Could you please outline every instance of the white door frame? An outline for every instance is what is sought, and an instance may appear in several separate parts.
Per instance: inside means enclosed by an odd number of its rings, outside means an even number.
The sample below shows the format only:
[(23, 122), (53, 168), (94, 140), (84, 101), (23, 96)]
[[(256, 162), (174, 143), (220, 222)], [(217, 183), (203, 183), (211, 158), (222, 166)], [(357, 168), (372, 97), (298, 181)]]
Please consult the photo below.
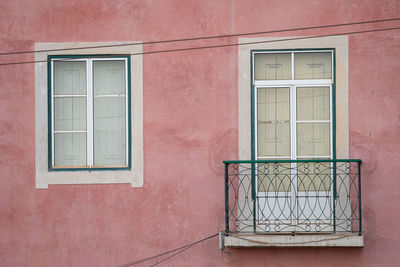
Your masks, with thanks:
[[(312, 159), (333, 159), (333, 115), (332, 86), (325, 79), (319, 84), (312, 80), (307, 83), (303, 80), (299, 85), (295, 80), (288, 84), (282, 84), (288, 81), (273, 81), (273, 85), (268, 82), (264, 82), (254, 86), (254, 101), (255, 105), (254, 112), (254, 123), (255, 127), (254, 131), (255, 143), (254, 150), (256, 160), (277, 160), (281, 159), (292, 160), (297, 160), (297, 122), (330, 122), (330, 156), (302, 156), (301, 159), (311, 158)], [(290, 114), (290, 156), (271, 157), (258, 157), (258, 134), (258, 103), (258, 89), (263, 88), (289, 88)], [(291, 163), (291, 181), (290, 192), (258, 192), (258, 169), (256, 164), (255, 174), (256, 179), (255, 183), (256, 187), (257, 201), (256, 205), (257, 209), (256, 214), (256, 220), (261, 228), (263, 224), (272, 231), (270, 223), (264, 223), (260, 217), (260, 210), (259, 206), (272, 205), (284, 205), (289, 212), (290, 218), (286, 217), (284, 221), (276, 220), (278, 224), (282, 223), (284, 228), (280, 230), (280, 226), (275, 225), (277, 231), (281, 230), (288, 231), (296, 231), (296, 225), (302, 222), (294, 221), (299, 219), (298, 207), (299, 207), (298, 197), (306, 197), (310, 200), (314, 197), (320, 196), (330, 198), (329, 205), (331, 209), (329, 213), (331, 217), (327, 220), (322, 221), (322, 224), (333, 225), (332, 221), (333, 193), (333, 184), (330, 185), (330, 191), (311, 191), (305, 192), (297, 191), (297, 175), (296, 171), (297, 163)], [(296, 107), (297, 101), (296, 93), (298, 88), (305, 87), (329, 87), (330, 95), (330, 114), (329, 121), (297, 121)], [(309, 226), (310, 231), (318, 231), (318, 226)], [(270, 203), (267, 196), (273, 194), (274, 197)], [(331, 227), (323, 226), (325, 230), (332, 231)], [(276, 200), (283, 197), (283, 204)], [(262, 203), (259, 198), (261, 196), (264, 199)], [(315, 199), (311, 206), (317, 204)], [(289, 204), (286, 202), (289, 197)], [(285, 211), (283, 215), (288, 214)], [(282, 209), (279, 213), (282, 214)]]

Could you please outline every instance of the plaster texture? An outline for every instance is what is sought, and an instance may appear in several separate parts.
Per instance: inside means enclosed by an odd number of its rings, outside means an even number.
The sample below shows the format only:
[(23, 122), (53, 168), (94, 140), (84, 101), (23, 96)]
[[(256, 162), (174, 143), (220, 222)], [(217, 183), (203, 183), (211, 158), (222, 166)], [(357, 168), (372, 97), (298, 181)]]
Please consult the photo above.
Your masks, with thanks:
[[(224, 230), (224, 167), (221, 160), (238, 160), (238, 47), (221, 48), (143, 55), (143, 142), (144, 164), (143, 187), (134, 188), (127, 184), (49, 185), (47, 189), (36, 189), (35, 174), (35, 66), (31, 64), (0, 66), (0, 257), (2, 266), (97, 266), (117, 266), (187, 244)], [(257, 248), (231, 249), (221, 254), (216, 237), (188, 250), (165, 262), (165, 266), (399, 266), (400, 250), (400, 191), (400, 152), (400, 31), (388, 31), (348, 36), (349, 56), (349, 123), (349, 157), (362, 159), (362, 196), (364, 248)], [(261, 31), (398, 17), (400, 13), (400, 2), (396, 0), (353, 0), (349, 1), (333, 0), (306, 1), (292, 0), (271, 1), (257, 0), (101, 0), (49, 1), (28, 0), (24, 1), (1, 1), (0, 6), (0, 52), (33, 50), (38, 42), (111, 42), (163, 40), (201, 36)], [(143, 45), (143, 51), (149, 51), (238, 42), (237, 38), (218, 39), (164, 44)], [(300, 36), (377, 28), (364, 25), (358, 26), (277, 34), (275, 36)], [(0, 55), (0, 62), (31, 61), (35, 59), (34, 54)], [(379, 27), (398, 27), (398, 22), (379, 23)], [(153, 260), (136, 266), (148, 266), (157, 262)]]

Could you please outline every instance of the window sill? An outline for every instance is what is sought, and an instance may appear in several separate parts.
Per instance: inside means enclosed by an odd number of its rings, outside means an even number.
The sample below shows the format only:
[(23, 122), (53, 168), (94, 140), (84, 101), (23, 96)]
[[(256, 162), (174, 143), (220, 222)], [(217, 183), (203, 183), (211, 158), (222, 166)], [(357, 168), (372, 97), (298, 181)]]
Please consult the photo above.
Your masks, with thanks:
[(233, 234), (226, 236), (223, 234), (220, 235), (220, 240), (221, 248), (234, 248), (279, 247), (364, 247), (364, 240), (363, 235), (359, 235), (358, 233), (344, 233), (342, 234), (301, 234), (293, 236), (291, 235), (284, 235), (276, 234), (266, 235), (244, 234)]

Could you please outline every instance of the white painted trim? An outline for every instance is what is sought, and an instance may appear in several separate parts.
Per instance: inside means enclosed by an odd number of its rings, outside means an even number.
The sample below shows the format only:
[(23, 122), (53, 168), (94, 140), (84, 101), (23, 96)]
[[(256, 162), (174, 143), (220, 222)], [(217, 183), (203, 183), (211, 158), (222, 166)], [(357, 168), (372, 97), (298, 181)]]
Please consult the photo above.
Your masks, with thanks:
[(116, 94), (114, 95), (95, 95), (92, 97), (96, 98), (111, 97), (125, 97), (125, 94)]
[(87, 124), (87, 152), (86, 150), (87, 156), (87, 165), (89, 168), (93, 166), (93, 162), (94, 146), (93, 142), (94, 138), (93, 129), (94, 128), (93, 123), (94, 110), (93, 107), (93, 89), (94, 91), (93, 84), (93, 63), (92, 59), (86, 59), (86, 74), (87, 86), (86, 90), (87, 94), (87, 116), (86, 120)]
[[(129, 184), (133, 187), (143, 187), (143, 181), (144, 162), (143, 153), (143, 55), (131, 56), (131, 125), (132, 129), (131, 150), (132, 163), (131, 170), (109, 171), (48, 171), (48, 124), (47, 95), (48, 91), (47, 82), (47, 62), (35, 64), (35, 124), (36, 148), (35, 155), (36, 177), (36, 188), (48, 188), (48, 185), (65, 184), (101, 184), (124, 183)], [(119, 54), (124, 55), (128, 54), (141, 53), (143, 49), (142, 45), (129, 46), (109, 47), (64, 51), (61, 52), (57, 51), (45, 53), (35, 53), (35, 60), (40, 61), (46, 61), (48, 55), (53, 55), (57, 54), (70, 55), (109, 54)], [(105, 42), (87, 43), (79, 42), (77, 43), (35, 43), (35, 50), (42, 50), (72, 48), (100, 45), (124, 44), (129, 42)]]
[(294, 57), (294, 53), (292, 51), (291, 53), (291, 79), (294, 80), (295, 80), (295, 64), (294, 60), (295, 61)]
[(65, 133), (87, 133), (87, 131), (85, 130), (58, 130), (60, 131), (56, 130), (52, 132), (54, 133), (52, 134)]
[[(264, 85), (253, 86), (253, 93), (255, 97), (254, 117), (255, 133), (255, 150), (256, 160), (258, 160), (258, 117), (257, 119), (258, 113), (258, 90), (261, 88), (288, 88), (289, 90), (290, 140), (290, 158), (295, 161), (299, 158), (297, 154), (297, 130), (299, 123), (329, 123), (329, 145), (330, 153), (326, 158), (332, 158), (333, 152), (332, 109), (333, 104), (332, 95), (332, 84), (327, 85), (323, 84), (328, 81), (333, 82), (333, 79), (325, 80), (294, 80), (294, 56), (295, 52), (291, 52), (292, 62), (291, 61), (292, 77), (292, 81), (284, 80), (285, 81), (279, 80), (271, 81), (275, 84), (279, 84), (279, 86), (272, 86), (270, 81), (258, 81), (258, 84), (262, 84)], [(329, 88), (329, 120), (317, 120), (301, 121), (297, 120), (297, 89), (307, 87), (322, 88)], [(291, 187), (289, 192), (274, 192), (275, 196), (290, 196), (290, 207), (285, 208), (295, 212), (294, 216), (291, 220), (298, 218), (297, 197), (305, 194), (298, 190), (297, 176), (296, 169), (297, 163), (291, 163)], [(315, 193), (311, 190), (306, 194), (310, 197), (310, 201), (313, 201), (314, 194), (321, 196), (332, 196), (333, 187), (330, 187), (329, 193), (318, 191)], [(259, 192), (257, 186), (256, 191), (257, 196), (264, 197), (271, 193)], [(329, 199), (331, 203), (330, 207), (333, 207), (333, 196)], [(310, 156), (306, 156), (303, 158), (319, 158), (321, 157)], [(271, 200), (268, 198), (262, 201), (267, 202)], [(256, 175), (257, 180), (255, 184), (258, 184), (258, 175)], [(333, 55), (333, 50), (328, 51)], [(256, 204), (257, 208), (261, 205)], [(289, 84), (284, 84), (285, 82), (289, 82)], [(253, 68), (255, 68), (255, 64), (253, 64)], [(261, 201), (259, 197), (257, 201)], [(259, 214), (258, 210), (255, 214)], [(305, 86), (306, 83), (309, 86)], [(291, 225), (294, 222), (290, 222)]]
[(290, 157), (286, 156), (275, 156), (277, 157), (271, 156), (260, 156), (256, 158), (258, 159), (256, 160), (269, 159), (285, 159), (290, 160)]
[(59, 95), (53, 94), (53, 98), (66, 98), (81, 97), (87, 97), (86, 93), (85, 95)]
[(298, 160), (310, 158), (311, 159), (316, 158), (327, 159), (331, 159), (331, 156), (302, 156), (297, 158), (300, 159)]
[[(126, 150), (125, 153), (125, 164), (128, 165), (129, 163), (130, 158), (129, 151), (129, 129), (128, 131), (129, 125), (129, 110), (128, 103), (129, 105), (128, 92), (128, 79), (129, 75), (128, 70), (128, 63), (127, 59), (124, 59), (125, 71), (125, 95), (124, 93), (125, 101), (125, 145)], [(95, 96), (96, 97), (105, 97), (101, 95)], [(112, 97), (122, 97), (119, 95), (115, 96)]]
[(329, 120), (317, 120), (313, 121), (296, 121), (296, 123), (328, 123), (331, 121)]
[[(51, 150), (52, 155), (55, 155), (55, 125), (54, 120), (53, 120), (51, 124), (52, 126), (51, 131), (52, 137), (51, 137), (53, 141), (51, 144)], [(54, 90), (50, 90), (51, 108), (51, 118), (54, 119), (54, 98), (53, 93), (54, 95)], [(54, 88), (54, 72), (55, 71), (51, 72), (51, 87)], [(56, 165), (55, 164), (55, 156), (53, 156), (52, 159), (52, 166)], [(51, 61), (51, 69), (54, 69), (54, 61)], [(36, 83), (35, 85), (35, 91), (36, 89)], [(47, 77), (48, 73), (48, 71), (46, 75)], [(36, 69), (35, 67), (35, 71), (36, 73)], [(36, 77), (35, 75), (35, 79), (36, 81)], [(36, 105), (36, 101), (35, 99), (35, 103)]]
[[(285, 54), (294, 53), (292, 52), (294, 51), (287, 50), (275, 50), (273, 51), (255, 51), (254, 54), (262, 54), (269, 53), (274, 54), (278, 53), (281, 54)], [(328, 49), (326, 49), (318, 50), (311, 47), (307, 47), (306, 49), (311, 49), (309, 50), (300, 51), (296, 51), (293, 52), (299, 53), (311, 53), (326, 52), (330, 50)], [(262, 46), (262, 42), (261, 44), (255, 44), (258, 46)], [(299, 49), (297, 48), (290, 48), (293, 50)], [(258, 48), (261, 50), (266, 48)], [(246, 39), (246, 37), (244, 38), (240, 38), (242, 39)], [(280, 39), (278, 38), (273, 38), (276, 39)], [(248, 39), (252, 39), (254, 38), (250, 38)], [(257, 49), (257, 48), (253, 48), (253, 49)], [(287, 41), (290, 42), (292, 41)], [(255, 37), (254, 39), (256, 39)], [(279, 44), (278, 45), (279, 47)]]
[(260, 80), (254, 81), (254, 85), (257, 86), (290, 86), (294, 85), (299, 86), (317, 86), (330, 85), (334, 82), (333, 81), (332, 79), (318, 79), (314, 80)]
[(114, 57), (99, 57), (95, 58), (91, 58), (92, 61), (114, 61), (119, 60), (117, 61), (122, 61), (126, 62), (126, 58), (120, 57), (122, 58)]

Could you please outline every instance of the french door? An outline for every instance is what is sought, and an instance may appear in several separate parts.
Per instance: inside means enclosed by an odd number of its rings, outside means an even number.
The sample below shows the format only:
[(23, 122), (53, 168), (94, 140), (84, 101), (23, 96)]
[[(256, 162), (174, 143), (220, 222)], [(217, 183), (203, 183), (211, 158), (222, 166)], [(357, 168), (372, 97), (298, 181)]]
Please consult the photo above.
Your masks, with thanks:
[(332, 187), (332, 167), (330, 162), (314, 162), (319, 159), (332, 159), (333, 154), (332, 133), (332, 84), (308, 84), (304, 82), (300, 84), (293, 83), (269, 86), (261, 85), (254, 86), (255, 106), (254, 118), (255, 122), (255, 160), (280, 160), (280, 162), (270, 163), (257, 163), (255, 172), (257, 196), (256, 201), (257, 210), (256, 214), (258, 225), (268, 231), (273, 232), (287, 231), (291, 232), (300, 231), (332, 231), (333, 202)]

